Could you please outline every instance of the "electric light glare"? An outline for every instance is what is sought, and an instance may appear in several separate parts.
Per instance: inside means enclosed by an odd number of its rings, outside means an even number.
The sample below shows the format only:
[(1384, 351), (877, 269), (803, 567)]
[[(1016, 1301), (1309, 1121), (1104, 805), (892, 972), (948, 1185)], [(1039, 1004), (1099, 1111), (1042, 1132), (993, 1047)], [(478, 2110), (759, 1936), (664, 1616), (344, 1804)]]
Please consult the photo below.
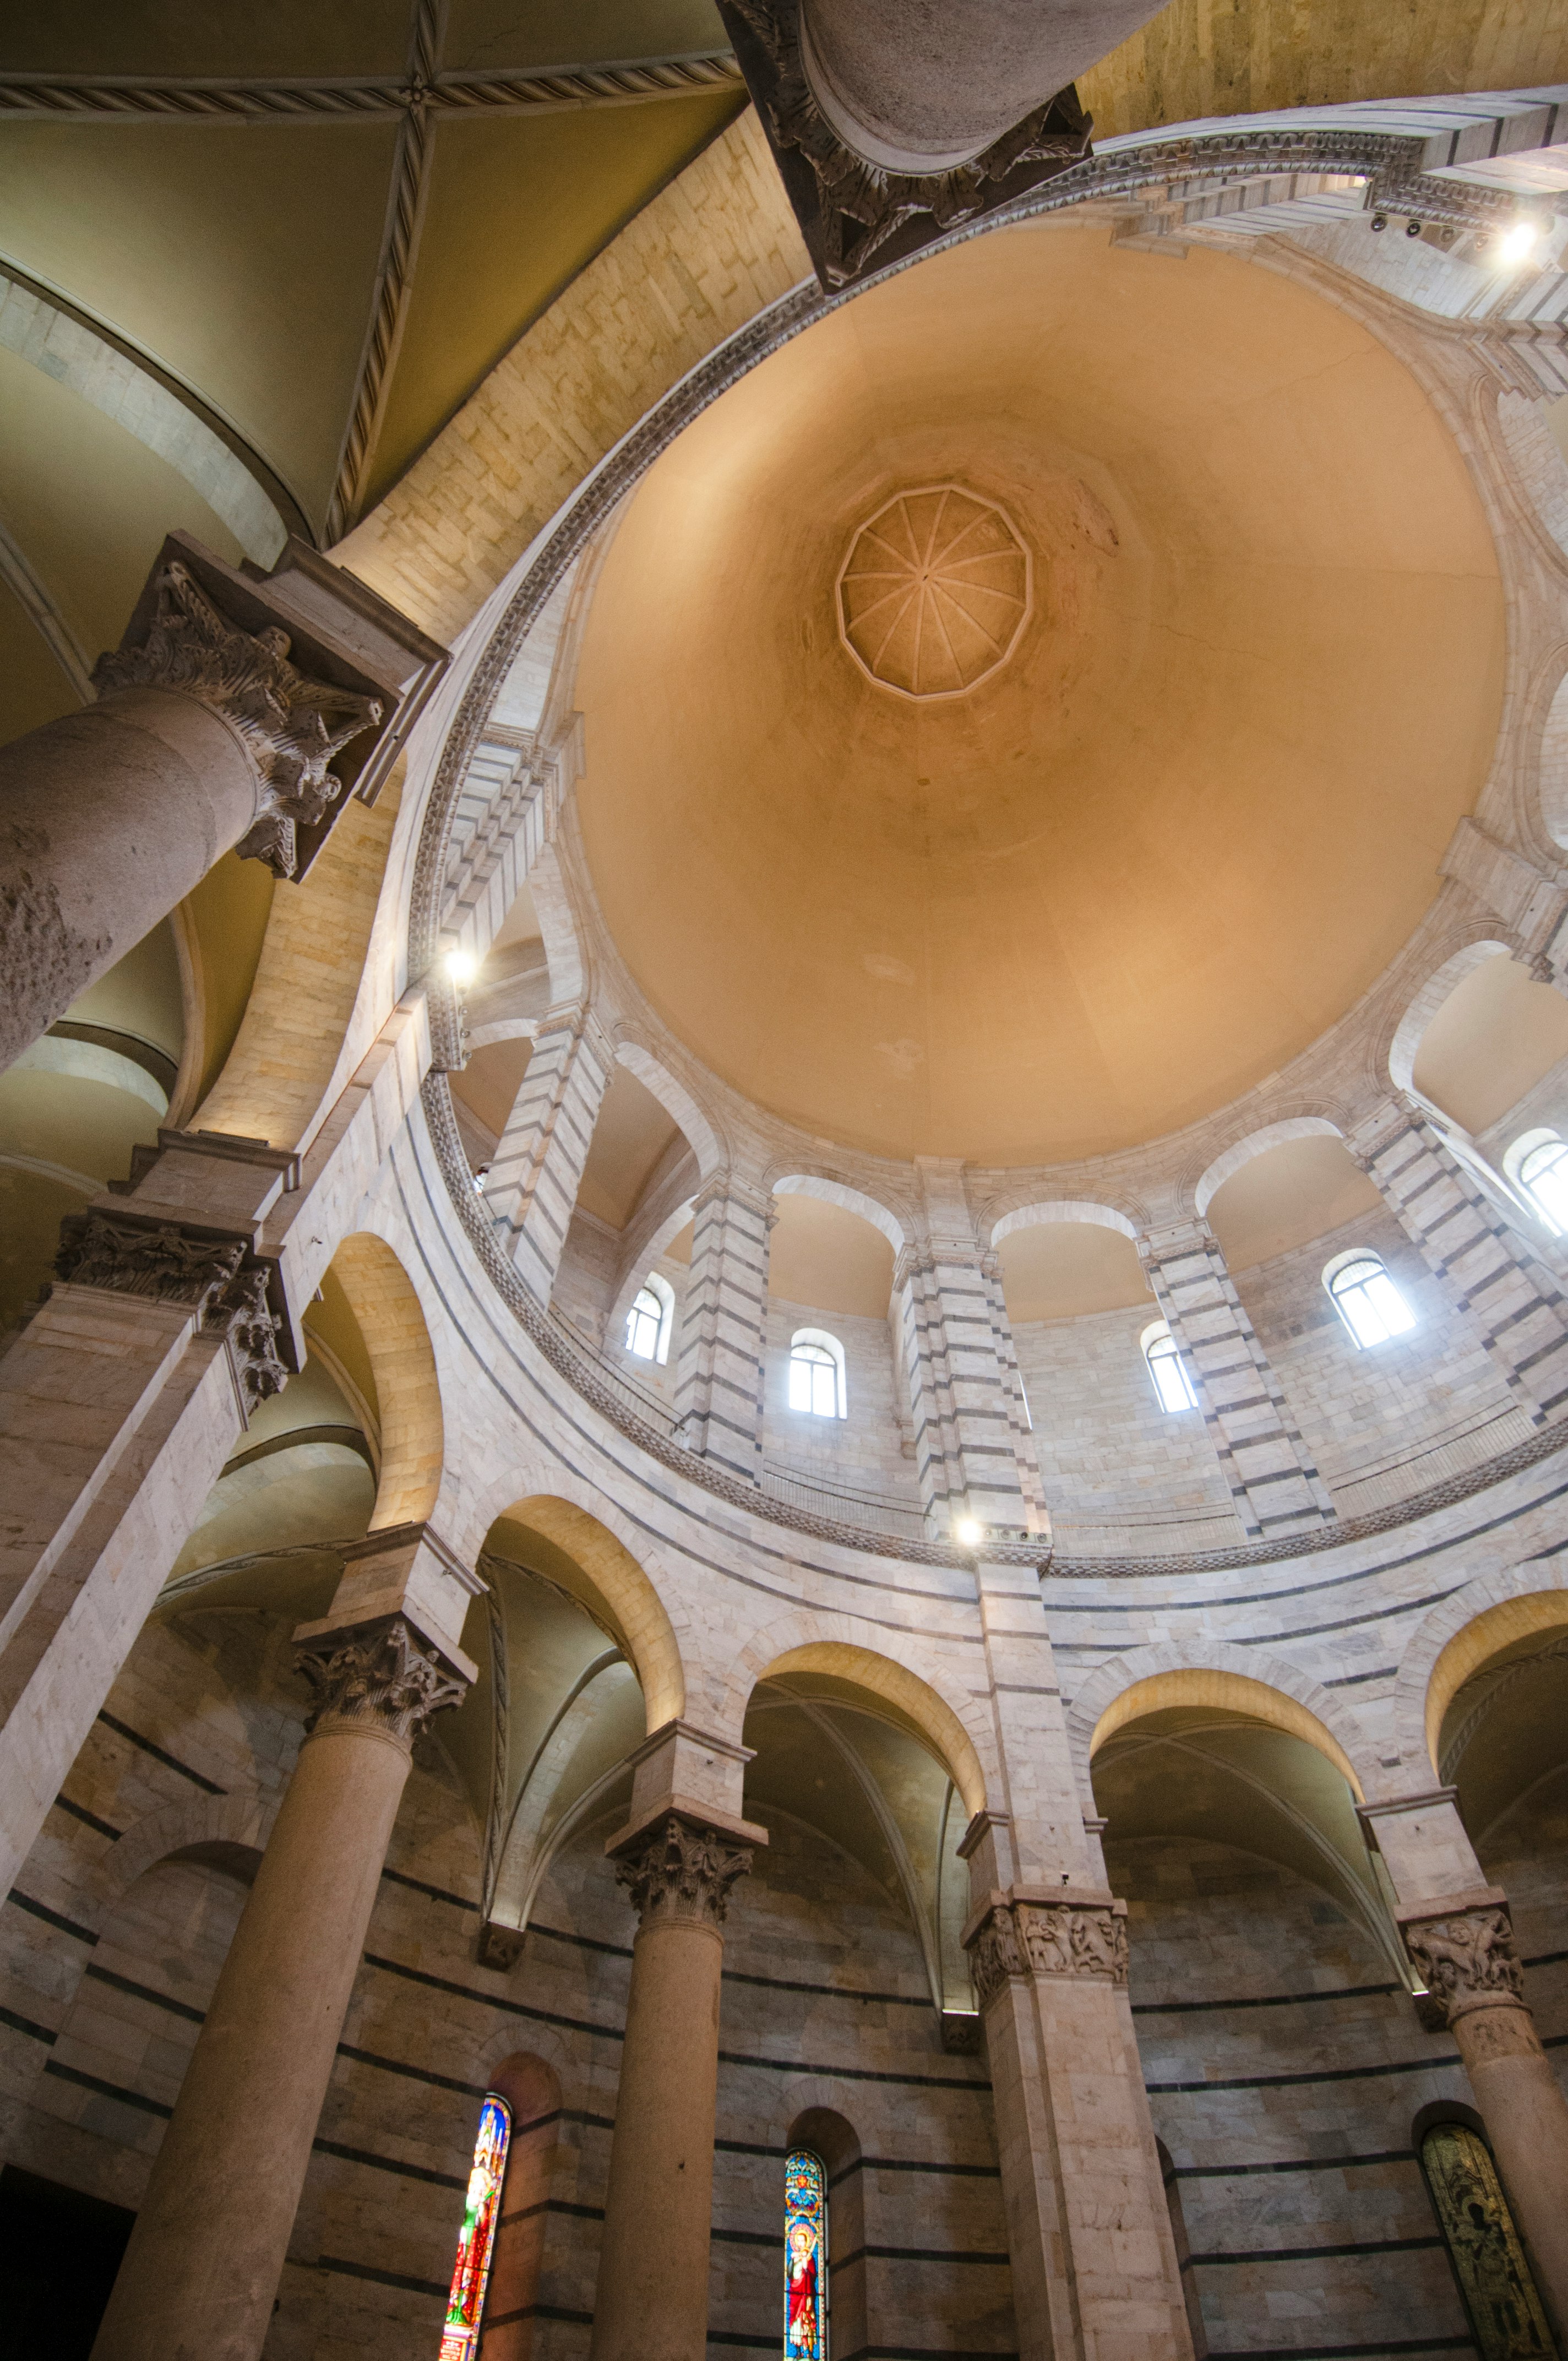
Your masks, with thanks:
[(958, 1520), (955, 1526), (955, 1535), (960, 1545), (972, 1547), (979, 1544), (982, 1538), (982, 1527), (979, 1521), (971, 1517), (965, 1517)]
[(1508, 229), (1500, 239), (1498, 251), (1502, 260), (1509, 265), (1521, 262), (1529, 257), (1540, 234), (1537, 225), (1529, 221), (1519, 221)]
[(471, 954), (461, 950), (454, 950), (447, 955), (444, 964), (448, 979), (460, 989), (472, 983), (477, 973), (477, 963)]

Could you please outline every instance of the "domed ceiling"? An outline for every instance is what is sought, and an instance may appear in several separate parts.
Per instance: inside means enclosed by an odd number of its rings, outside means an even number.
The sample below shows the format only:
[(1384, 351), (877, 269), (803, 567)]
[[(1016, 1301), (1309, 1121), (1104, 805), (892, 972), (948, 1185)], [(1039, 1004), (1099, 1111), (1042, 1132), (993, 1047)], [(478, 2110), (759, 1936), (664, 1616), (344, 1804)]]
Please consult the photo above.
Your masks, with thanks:
[(578, 675), (588, 754), (580, 807), (594, 881), (609, 924), (635, 977), (675, 1031), (729, 1082), (818, 1136), (885, 1154), (1046, 1162), (1111, 1150), (1194, 1119), (1282, 1066), (1354, 1002), (1409, 934), (1437, 891), (1436, 861), (1484, 782), (1499, 714), (1504, 602), (1482, 508), (1439, 417), (1401, 364), (1331, 302), (1256, 262), (1193, 250), (1184, 263), (1112, 247), (1103, 222), (1014, 227), (930, 259), (833, 313), (754, 371), (683, 434), (631, 500), (599, 575)]

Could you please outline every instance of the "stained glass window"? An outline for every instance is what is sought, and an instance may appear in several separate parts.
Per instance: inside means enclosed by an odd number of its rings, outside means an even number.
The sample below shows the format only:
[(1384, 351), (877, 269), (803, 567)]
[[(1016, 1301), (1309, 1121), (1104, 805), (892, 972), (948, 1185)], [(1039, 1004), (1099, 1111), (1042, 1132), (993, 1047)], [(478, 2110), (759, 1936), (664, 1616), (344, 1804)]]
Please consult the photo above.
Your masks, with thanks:
[(1436, 2124), (1421, 2141), (1420, 2160), (1479, 2350), (1485, 2361), (1527, 2361), (1556, 2351), (1488, 2147), (1477, 2133), (1460, 2123)]
[(826, 2171), (819, 2157), (805, 2149), (790, 2152), (785, 2164), (784, 2261), (784, 2361), (828, 2361), (828, 2208)]
[(439, 2361), (473, 2361), (477, 2354), (499, 2216), (510, 2132), (510, 2113), (504, 2100), (492, 2092), (484, 2100), (468, 2185)]

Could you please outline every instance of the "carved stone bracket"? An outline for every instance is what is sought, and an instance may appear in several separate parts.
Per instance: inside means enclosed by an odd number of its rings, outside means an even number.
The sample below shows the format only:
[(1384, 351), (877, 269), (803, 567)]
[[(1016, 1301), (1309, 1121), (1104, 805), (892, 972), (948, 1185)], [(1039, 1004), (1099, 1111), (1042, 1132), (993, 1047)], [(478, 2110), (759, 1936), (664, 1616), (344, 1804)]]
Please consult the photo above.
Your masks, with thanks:
[(334, 1725), (372, 1729), (411, 1747), (438, 1712), (461, 1703), (468, 1686), (402, 1616), (389, 1616), (341, 1633), (329, 1633), (299, 1651), (295, 1663), (315, 1691), (315, 1703), (306, 1727), (312, 1732)]
[(1444, 2026), (1452, 2026), (1456, 2018), (1478, 2008), (1523, 2007), (1523, 1978), (1508, 1909), (1505, 1905), (1487, 1905), (1431, 1917), (1405, 1919), (1403, 1928), (1407, 1947)]
[(249, 1248), (246, 1239), (203, 1235), (171, 1224), (115, 1218), (94, 1210), (65, 1218), (53, 1268), (60, 1280), (188, 1308), (199, 1317), (203, 1331), (224, 1335), (248, 1415), (286, 1384), (288, 1371), (277, 1349), (282, 1323), (269, 1307), (269, 1271), (260, 1263), (246, 1265)]
[(977, 2000), (982, 2011), (1011, 1978), (1036, 1975), (1091, 1979), (1124, 1986), (1129, 1973), (1124, 1907), (1113, 1903), (1086, 1905), (1069, 1896), (1062, 1900), (996, 1901), (964, 1933)]
[(281, 879), (296, 874), (296, 828), (318, 824), (343, 785), (327, 765), (350, 740), (380, 720), (382, 702), (310, 677), (289, 662), (290, 635), (274, 624), (252, 633), (225, 620), (182, 563), (171, 559), (155, 577), (153, 610), (145, 636), (137, 645), (101, 655), (91, 677), (100, 695), (133, 687), (159, 687), (193, 697), (224, 717), (244, 739), (256, 764), (260, 789), (258, 816), (236, 848), (241, 856), (261, 860)]
[(639, 1834), (616, 1861), (617, 1883), (626, 1890), (643, 1927), (679, 1921), (719, 1928), (724, 1922), (731, 1887), (752, 1866), (752, 1849), (733, 1843), (718, 1830), (670, 1811)]
[(1088, 152), (1092, 124), (1069, 85), (967, 163), (927, 174), (902, 174), (870, 164), (842, 142), (816, 101), (802, 64), (799, 0), (719, 0), (719, 13), (735, 49), (820, 281), (830, 292), (918, 251), (942, 235), (996, 209), (1080, 161)]

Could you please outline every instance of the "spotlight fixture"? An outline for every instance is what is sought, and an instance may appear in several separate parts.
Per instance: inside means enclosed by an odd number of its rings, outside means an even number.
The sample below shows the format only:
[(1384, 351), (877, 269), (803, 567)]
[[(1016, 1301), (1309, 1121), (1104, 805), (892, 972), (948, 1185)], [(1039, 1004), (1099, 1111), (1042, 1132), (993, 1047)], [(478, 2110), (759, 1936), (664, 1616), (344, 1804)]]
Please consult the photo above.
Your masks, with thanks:
[(1385, 214), (1378, 213), (1372, 216), (1370, 226), (1373, 233), (1377, 234), (1384, 232), (1387, 226), (1387, 220)]
[(1422, 223), (1418, 219), (1412, 218), (1407, 222), (1405, 235), (1409, 238), (1419, 238), (1422, 233)]
[(469, 952), (455, 950), (447, 954), (444, 963), (447, 978), (460, 990), (473, 983), (477, 971), (477, 962)]
[(962, 1547), (974, 1547), (979, 1545), (983, 1537), (983, 1528), (979, 1521), (971, 1517), (962, 1517), (956, 1521), (954, 1531), (956, 1539)]

